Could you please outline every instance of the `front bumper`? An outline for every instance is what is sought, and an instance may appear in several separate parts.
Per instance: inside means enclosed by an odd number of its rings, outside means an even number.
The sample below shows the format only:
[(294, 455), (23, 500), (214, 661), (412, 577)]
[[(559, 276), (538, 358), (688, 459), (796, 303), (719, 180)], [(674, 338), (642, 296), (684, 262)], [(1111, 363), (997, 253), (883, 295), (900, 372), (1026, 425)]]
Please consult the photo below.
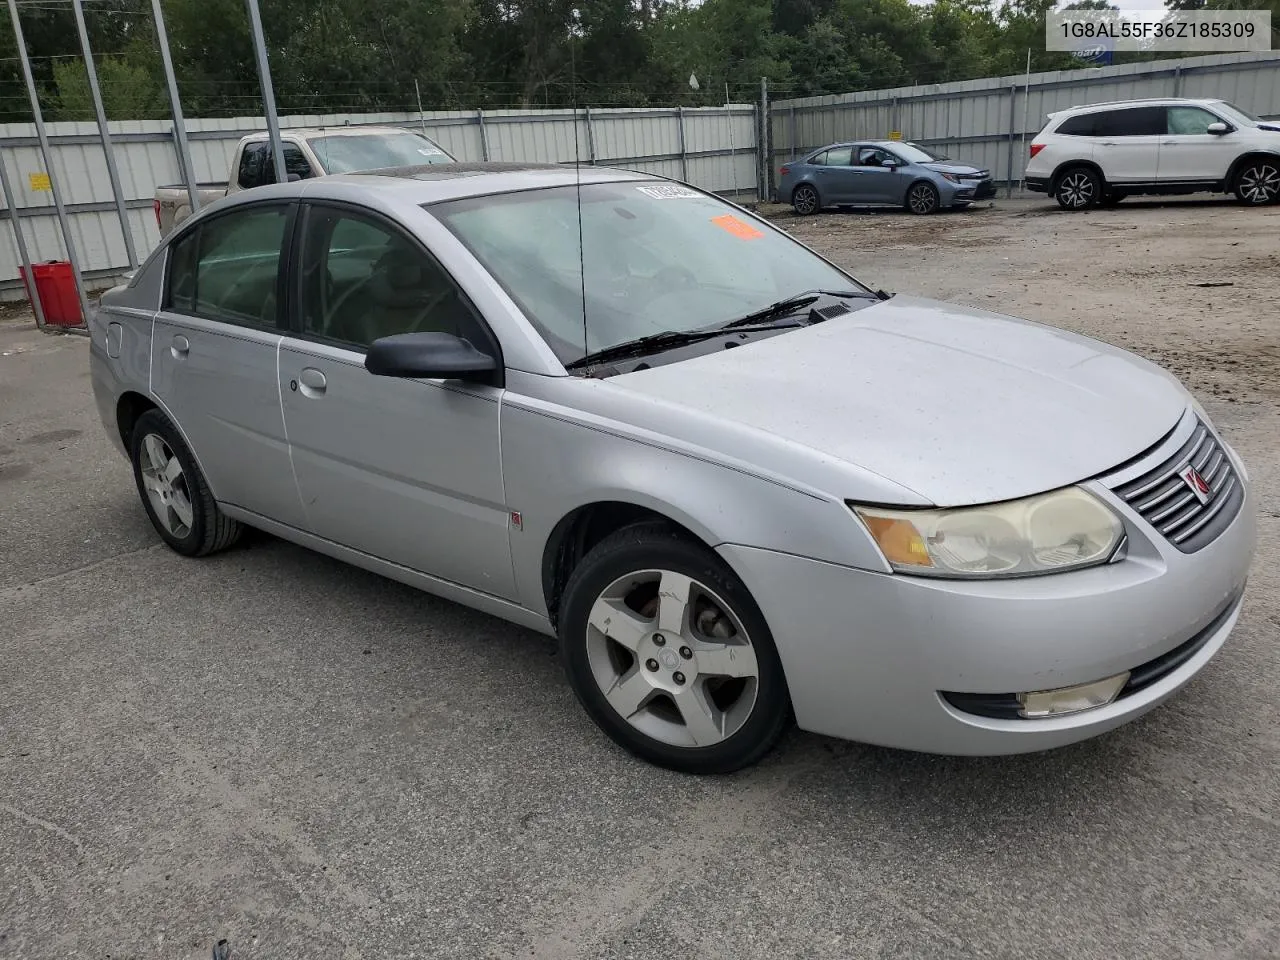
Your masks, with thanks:
[[(799, 727), (822, 734), (903, 749), (955, 755), (992, 755), (1038, 751), (1076, 742), (1118, 727), (1157, 706), (1189, 681), (1220, 649), (1237, 620), (1255, 541), (1254, 502), (1248, 489), (1236, 519), (1211, 543), (1193, 554), (1182, 553), (1125, 508), (1099, 484), (1089, 488), (1112, 502), (1127, 521), (1129, 544), (1126, 558), (1112, 564), (1064, 574), (1006, 580), (972, 581), (921, 578), (860, 570), (749, 547), (722, 545), (719, 552), (745, 581), (770, 624), (782, 660)], [(1111, 703), (1074, 714), (1039, 720), (975, 714), (950, 702), (942, 693), (1002, 695), (1080, 685), (1153, 663), (1168, 667)]]

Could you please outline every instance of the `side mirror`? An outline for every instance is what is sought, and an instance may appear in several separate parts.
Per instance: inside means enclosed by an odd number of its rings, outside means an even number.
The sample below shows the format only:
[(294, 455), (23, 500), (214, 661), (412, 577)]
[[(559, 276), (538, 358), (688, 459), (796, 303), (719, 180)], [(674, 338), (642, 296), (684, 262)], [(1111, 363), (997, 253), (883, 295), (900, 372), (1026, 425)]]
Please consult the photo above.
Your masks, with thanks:
[(295, 172), (287, 174), (287, 182), (296, 182), (302, 179), (301, 175)]
[(889, 169), (895, 169), (899, 165), (893, 158), (886, 158), (881, 162), (882, 167)]
[(1220, 121), (1209, 124), (1206, 129), (1208, 133), (1221, 136), (1229, 132), (1230, 128), (1226, 123)]
[(371, 344), (363, 364), (372, 375), (389, 377), (454, 379), (487, 382), (498, 368), (495, 358), (475, 348), (468, 340), (441, 332), (419, 332), (393, 335), (377, 339)]

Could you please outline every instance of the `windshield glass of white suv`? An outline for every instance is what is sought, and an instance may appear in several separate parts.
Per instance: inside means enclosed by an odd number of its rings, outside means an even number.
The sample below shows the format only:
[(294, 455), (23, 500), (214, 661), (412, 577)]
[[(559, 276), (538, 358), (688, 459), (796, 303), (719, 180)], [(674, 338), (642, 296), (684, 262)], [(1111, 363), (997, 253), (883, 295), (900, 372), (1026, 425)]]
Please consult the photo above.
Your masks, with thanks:
[(1248, 124), (1255, 124), (1259, 122), (1259, 118), (1252, 115), (1230, 103), (1224, 102), (1219, 102), (1216, 106), (1231, 119)]
[(683, 332), (717, 326), (807, 290), (866, 291), (862, 286), (796, 242), (723, 201), (679, 185), (655, 181), (632, 181), (530, 190), (437, 203), (426, 206), (463, 242), (505, 289), (565, 364), (620, 343), (665, 331)]
[(328, 174), (334, 174), (394, 167), (453, 162), (451, 158), (438, 146), (426, 138), (410, 131), (390, 133), (346, 134), (309, 138), (308, 142)]

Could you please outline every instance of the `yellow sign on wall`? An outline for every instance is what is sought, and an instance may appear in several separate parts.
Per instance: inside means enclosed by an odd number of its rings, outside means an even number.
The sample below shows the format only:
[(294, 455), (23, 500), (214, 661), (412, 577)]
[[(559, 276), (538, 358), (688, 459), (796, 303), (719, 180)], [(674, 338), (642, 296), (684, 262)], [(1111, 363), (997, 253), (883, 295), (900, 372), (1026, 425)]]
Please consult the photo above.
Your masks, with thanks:
[(29, 173), (29, 185), (31, 190), (36, 191), (50, 191), (51, 187), (50, 176), (46, 173)]
[(898, 140), (902, 140), (902, 135), (901, 131), (894, 130), (889, 132), (888, 139), (897, 141)]

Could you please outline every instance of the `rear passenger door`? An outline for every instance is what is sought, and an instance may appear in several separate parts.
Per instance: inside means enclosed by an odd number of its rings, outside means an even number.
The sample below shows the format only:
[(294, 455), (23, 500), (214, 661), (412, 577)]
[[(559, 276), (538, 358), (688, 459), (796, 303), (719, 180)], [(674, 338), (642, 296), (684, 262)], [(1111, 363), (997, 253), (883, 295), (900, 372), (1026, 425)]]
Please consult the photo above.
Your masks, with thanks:
[(281, 346), (279, 370), (283, 410), (307, 528), (317, 536), (393, 563), (498, 597), (515, 599), (499, 446), (500, 387), (433, 379), (405, 379), (370, 375), (363, 365), (368, 346), (378, 338), (398, 333), (441, 331), (465, 337), (478, 347), (500, 357), (497, 341), (455, 282), (423, 246), (400, 225), (362, 208), (318, 202), (305, 206), (297, 247), (291, 333)]
[(824, 203), (851, 203), (856, 193), (856, 172), (851, 166), (852, 148), (848, 146), (833, 147), (826, 151), (823, 166), (816, 168), (819, 190)]
[(171, 246), (162, 308), (153, 324), (151, 390), (183, 432), (217, 500), (294, 526), (301, 522), (301, 511), (289, 458), (277, 382), (276, 355), (283, 328), (283, 266), (295, 212), (294, 204), (276, 201), (240, 205), (195, 223), (176, 238)]
[(1143, 106), (1104, 111), (1094, 114), (1094, 159), (1101, 169), (1107, 182), (1113, 184), (1155, 184), (1157, 177), (1161, 143), (1166, 129), (1165, 108), (1160, 106)]

